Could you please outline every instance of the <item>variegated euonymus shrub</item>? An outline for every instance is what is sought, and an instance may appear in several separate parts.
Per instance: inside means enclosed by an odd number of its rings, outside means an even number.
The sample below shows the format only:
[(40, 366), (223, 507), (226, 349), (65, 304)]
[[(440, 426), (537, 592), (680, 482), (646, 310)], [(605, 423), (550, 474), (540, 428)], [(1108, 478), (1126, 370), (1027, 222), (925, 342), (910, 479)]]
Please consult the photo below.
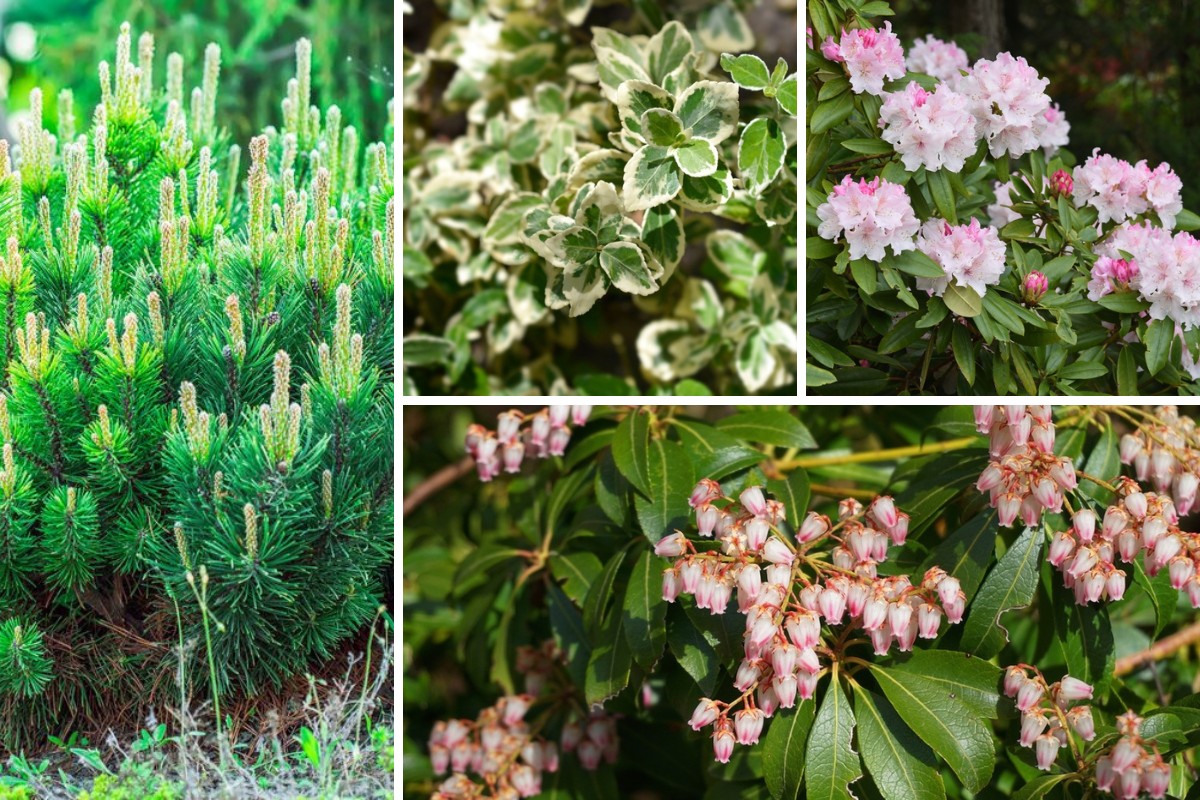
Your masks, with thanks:
[(199, 703), (274, 687), (326, 661), (377, 617), (391, 560), (393, 463), (390, 446), (392, 413), (394, 223), (391, 149), (346, 121), (335, 104), (319, 109), (311, 92), (309, 42), (297, 43), (295, 78), (279, 75), (280, 108), (263, 134), (238, 144), (216, 115), (221, 49), (211, 44), (186, 81), (182, 54), (156, 52), (152, 34), (135, 39), (124, 25), (111, 62), (99, 65), (100, 104), (77, 110), (70, 91), (59, 96), (57, 124), (47, 130), (40, 89), (33, 92), (15, 154), (0, 140), (0, 468), (0, 755), (47, 745), (47, 738), (123, 725), (185, 695)]
[(807, 382), (816, 392), (982, 394), (1195, 393), (1200, 371), (1200, 241), (1187, 232), (1200, 228), (1200, 217), (1181, 206), (1182, 181), (1167, 164), (1131, 163), (1083, 145), (1074, 153), (1067, 149), (1070, 128), (1048, 79), (1037, 74), (1041, 54), (1014, 52), (973, 60), (959, 46), (930, 36), (902, 42), (884, 17), (892, 14), (889, 3), (817, 1), (807, 6), (811, 37), (807, 58)]
[(656, 391), (757, 393), (794, 387), (796, 352), (795, 314), (796, 76), (780, 58), (773, 68), (747, 50), (754, 42), (738, 1), (708, 5), (611, 7), (612, 27), (588, 26), (590, 3), (533, 11), (520, 4), (473, 10), (452, 6), (425, 50), (405, 54), (404, 353), (407, 393), (617, 392), (650, 387)]
[[(872, 409), (850, 408), (713, 410), (700, 419), (670, 407), (494, 409), (405, 412), (422, 417), (406, 447), (406, 747), (405, 792), (438, 798), (601, 797), (886, 798), (1184, 798), (1199, 784), (1191, 753), (1200, 740), (1199, 672), (1190, 652), (1200, 638), (1200, 533), (1194, 532), (1200, 485), (1200, 427), (1176, 408), (1013, 406)], [(461, 442), (469, 455), (446, 481), (445, 460), (459, 458)]]

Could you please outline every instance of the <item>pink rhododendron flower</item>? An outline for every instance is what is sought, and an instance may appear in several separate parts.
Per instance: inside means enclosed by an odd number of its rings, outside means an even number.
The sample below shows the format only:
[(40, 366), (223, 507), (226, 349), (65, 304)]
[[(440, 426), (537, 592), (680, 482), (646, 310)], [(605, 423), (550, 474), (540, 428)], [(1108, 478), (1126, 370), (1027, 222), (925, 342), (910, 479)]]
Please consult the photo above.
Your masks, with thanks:
[(978, 134), (988, 142), (990, 154), (994, 157), (1009, 154), (1016, 157), (1041, 146), (1041, 137), (1048, 123), (1044, 113), (1050, 108), (1050, 99), (1043, 90), (1050, 81), (1039, 76), (1023, 57), (1014, 58), (1010, 53), (1002, 52), (994, 60), (980, 59), (974, 64), (969, 73), (950, 82), (952, 88), (968, 97), (978, 124)]
[(1082, 167), (1076, 167), (1074, 174), (1074, 198), (1076, 203), (1090, 205), (1098, 210), (1098, 222), (1122, 222), (1152, 210), (1157, 214), (1164, 228), (1172, 229), (1177, 214), (1182, 210), (1181, 181), (1166, 162), (1151, 170), (1143, 159), (1135, 165), (1107, 154), (1101, 154), (1097, 148)]
[(890, 20), (882, 29), (859, 29), (843, 32), (839, 42), (835, 44), (830, 36), (821, 47), (823, 54), (831, 60), (845, 64), (853, 92), (881, 95), (885, 78), (896, 80), (905, 75), (904, 53), (899, 39), (891, 30)]
[(1105, 256), (1101, 256), (1092, 267), (1091, 278), (1088, 284), (1088, 298), (1095, 301), (1112, 292), (1126, 289), (1138, 272), (1137, 261), (1128, 261), (1124, 259), (1115, 259)]
[(1163, 227), (1171, 230), (1174, 226), (1176, 217), (1183, 207), (1181, 195), (1182, 181), (1167, 163), (1163, 162), (1147, 175), (1145, 193), (1147, 201), (1159, 217)]
[(1172, 234), (1168, 231), (1145, 223), (1121, 227), (1106, 241), (1097, 247), (1097, 253), (1112, 259), (1120, 259), (1122, 250), (1134, 257), (1138, 270), (1129, 283), (1151, 305), (1148, 313), (1152, 319), (1170, 319), (1188, 329), (1200, 324), (1200, 242), (1188, 233)]
[(977, 219), (973, 219), (967, 224), (952, 226), (944, 220), (932, 219), (923, 224), (916, 246), (941, 266), (945, 273), (945, 277), (933, 279), (918, 278), (918, 287), (939, 296), (943, 295), (952, 278), (960, 285), (972, 288), (982, 297), (986, 291), (986, 286), (998, 283), (1004, 271), (1006, 249), (995, 228), (989, 226), (981, 227)]
[(938, 86), (934, 92), (929, 92), (913, 81), (903, 91), (886, 93), (879, 120), (883, 139), (894, 145), (907, 170), (915, 171), (922, 166), (929, 170), (947, 169), (952, 172), (960, 172), (966, 162), (976, 151), (975, 121), (970, 111), (968, 100), (945, 85)]
[(923, 39), (916, 39), (908, 52), (905, 62), (909, 71), (923, 73), (941, 80), (948, 80), (959, 76), (963, 70), (968, 69), (969, 61), (966, 52), (954, 43), (941, 40), (929, 34)]
[(1051, 158), (1059, 149), (1069, 143), (1069, 137), (1070, 125), (1058, 104), (1054, 103), (1051, 107), (1047, 108), (1042, 115), (1045, 120), (1045, 124), (1039, 134), (1039, 145), (1042, 149), (1047, 159)]
[(848, 174), (839, 185), (835, 186), (827, 201), (817, 208), (817, 214), (821, 222), (818, 228), (819, 236), (836, 242), (843, 233), (850, 246), (850, 259), (864, 258), (877, 262), (883, 261), (886, 247), (891, 247), (894, 255), (914, 248), (913, 239), (919, 228), (910, 200), (903, 187), (877, 177), (870, 182), (863, 179), (857, 182)]

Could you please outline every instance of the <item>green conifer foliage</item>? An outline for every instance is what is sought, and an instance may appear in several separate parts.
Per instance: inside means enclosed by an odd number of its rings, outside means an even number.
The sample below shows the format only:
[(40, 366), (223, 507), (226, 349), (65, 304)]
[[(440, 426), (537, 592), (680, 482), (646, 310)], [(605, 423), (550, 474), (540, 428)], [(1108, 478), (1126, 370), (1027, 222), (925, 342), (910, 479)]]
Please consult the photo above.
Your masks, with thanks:
[(162, 54), (168, 75), (155, 79), (153, 42), (143, 35), (136, 55), (125, 25), (112, 62), (100, 64), (101, 105), (77, 115), (69, 96), (60, 99), (57, 134), (42, 128), (42, 97), (34, 90), (15, 165), (7, 142), (0, 142), (0, 561), (0, 754), (101, 718), (116, 697), (135, 716), (173, 685), (171, 647), (180, 637), (193, 642), (187, 691), (203, 696), (208, 683), (202, 631), (202, 603), (210, 625), (219, 691), (241, 693), (274, 686), (330, 657), (371, 619), (385, 596), (392, 555), (394, 209), (391, 147), (360, 144), (364, 134), (342, 123), (339, 108), (312, 105), (308, 41), (298, 43), (295, 79), (281, 78), (277, 123), (244, 145), (230, 140), (215, 113), (221, 50), (207, 47), (201, 84), (186, 94), (178, 54)]

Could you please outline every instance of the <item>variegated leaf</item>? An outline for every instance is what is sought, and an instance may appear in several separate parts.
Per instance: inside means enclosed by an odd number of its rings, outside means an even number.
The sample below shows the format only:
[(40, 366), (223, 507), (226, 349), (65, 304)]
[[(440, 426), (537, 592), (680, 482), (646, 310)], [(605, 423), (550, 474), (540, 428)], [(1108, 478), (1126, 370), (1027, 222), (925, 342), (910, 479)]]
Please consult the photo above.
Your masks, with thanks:
[(598, 72), (603, 94), (611, 101), (615, 103), (617, 89), (623, 82), (633, 80), (650, 83), (650, 79), (644, 68), (632, 59), (618, 52), (599, 47), (594, 47), (597, 55)]
[(646, 262), (642, 249), (636, 244), (629, 242), (614, 242), (604, 247), (600, 254), (599, 264), (614, 287), (630, 294), (641, 295), (653, 294), (659, 288)]
[(547, 247), (556, 257), (552, 260), (564, 269), (570, 270), (572, 267), (585, 266), (595, 261), (598, 253), (598, 247), (596, 234), (588, 228), (577, 225), (558, 234), (547, 241)]
[(669, 278), (681, 259), (685, 248), (684, 228), (677, 212), (669, 203), (650, 208), (645, 213), (640, 234), (643, 242), (665, 267), (665, 279)]
[(604, 181), (618, 183), (623, 181), (623, 171), (628, 158), (627, 154), (617, 150), (609, 149), (599, 149), (585, 155), (576, 163), (569, 177), (568, 184), (568, 189), (577, 189), (586, 183)]
[(703, 139), (693, 138), (685, 143), (671, 149), (672, 155), (680, 169), (685, 175), (693, 177), (706, 177), (716, 171), (718, 164), (718, 155), (715, 146), (710, 142)]
[(685, 27), (678, 21), (670, 21), (650, 39), (646, 49), (646, 66), (652, 80), (660, 86), (667, 75), (680, 66), (693, 51), (693, 44), (691, 36)]
[(564, 19), (571, 25), (582, 25), (590, 10), (592, 5), (592, 0), (560, 0), (560, 5)]
[(736, 351), (735, 364), (739, 377), (748, 391), (756, 392), (765, 387), (778, 366), (778, 362), (769, 344), (759, 331), (755, 331), (741, 341)]
[(701, 12), (697, 22), (697, 34), (704, 47), (715, 52), (743, 52), (754, 46), (754, 38), (744, 17), (731, 2), (727, 0), (708, 7)]
[(764, 61), (756, 55), (746, 54), (735, 56), (729, 53), (723, 53), (720, 58), (721, 66), (739, 86), (753, 90), (762, 90), (770, 84), (771, 77)]
[(743, 186), (750, 194), (756, 196), (773, 181), (783, 167), (786, 145), (782, 130), (774, 120), (761, 117), (752, 121), (743, 131), (739, 140), (738, 157), (738, 167)]
[(736, 130), (739, 114), (737, 85), (729, 82), (699, 81), (687, 89), (676, 101), (674, 110), (692, 137), (706, 139), (715, 144), (721, 142)]
[(731, 230), (717, 230), (708, 236), (706, 242), (709, 255), (716, 266), (729, 277), (749, 283), (761, 272), (766, 261), (766, 256), (755, 242), (738, 232)]
[(678, 167), (667, 148), (653, 145), (647, 145), (638, 151), (626, 165), (624, 177), (624, 196), (626, 212), (648, 209), (673, 199), (681, 188), (681, 177)]
[(715, 331), (725, 314), (718, 293), (710, 281), (698, 278), (688, 278), (676, 314), (693, 318), (706, 331)]
[(607, 182), (600, 182), (595, 185), (580, 204), (576, 212), (576, 222), (592, 231), (595, 235), (599, 247), (615, 240), (624, 217), (620, 199), (613, 185)]
[(563, 272), (563, 294), (570, 306), (569, 315), (573, 317), (586, 313), (607, 290), (607, 284), (603, 272), (594, 259), (591, 264), (580, 266)]
[(536, 194), (527, 192), (510, 195), (493, 212), (484, 231), (485, 242), (490, 242), (497, 245), (510, 244), (521, 241), (523, 221), (529, 211), (544, 204), (542, 198)]
[(797, 85), (798, 81), (796, 76), (792, 75), (785, 79), (780, 86), (776, 94), (776, 99), (780, 107), (788, 114), (794, 117), (798, 114)]
[(641, 121), (644, 114), (651, 109), (671, 110), (674, 101), (671, 95), (663, 89), (645, 81), (626, 81), (618, 87), (614, 101), (624, 128), (633, 134), (643, 135)]
[(642, 134), (648, 143), (664, 146), (671, 146), (680, 142), (683, 135), (683, 127), (681, 121), (673, 112), (663, 109), (649, 109), (643, 115), (641, 121)]
[(727, 201), (732, 194), (733, 188), (732, 174), (724, 167), (718, 166), (717, 170), (707, 177), (699, 178), (688, 176), (683, 177), (680, 191), (677, 198), (679, 203), (690, 210), (703, 211), (710, 211)]

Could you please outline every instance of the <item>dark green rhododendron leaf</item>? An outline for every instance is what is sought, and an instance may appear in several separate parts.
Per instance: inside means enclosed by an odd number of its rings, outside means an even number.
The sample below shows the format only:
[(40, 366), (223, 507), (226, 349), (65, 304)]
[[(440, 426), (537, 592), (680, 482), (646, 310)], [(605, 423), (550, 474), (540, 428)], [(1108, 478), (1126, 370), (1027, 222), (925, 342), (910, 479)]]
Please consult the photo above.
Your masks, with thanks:
[(945, 789), (933, 752), (903, 721), (885, 698), (877, 696), (855, 684), (854, 705), (858, 744), (866, 770), (886, 800), (934, 800), (945, 797)]
[(817, 448), (817, 443), (806, 426), (790, 412), (782, 410), (764, 409), (765, 410), (742, 411), (719, 420), (716, 426), (721, 430), (745, 441), (775, 445), (783, 447), (806, 449)]
[(767, 728), (762, 743), (762, 765), (763, 779), (774, 800), (795, 800), (799, 797), (804, 771), (808, 739), (815, 715), (816, 703), (812, 701), (800, 701), (794, 709), (780, 709), (767, 723)]
[(612, 454), (619, 472), (640, 492), (646, 494), (649, 490), (648, 446), (649, 442), (649, 413), (641, 409), (633, 409), (619, 422), (614, 437), (612, 448)]
[(624, 611), (627, 616), (624, 632), (636, 663), (646, 669), (651, 669), (662, 654), (666, 641), (665, 618), (668, 604), (662, 598), (662, 571), (669, 565), (666, 559), (655, 556), (651, 549), (647, 547), (637, 559), (631, 573), (624, 600)]
[(689, 522), (690, 507), (687, 501), (696, 482), (691, 460), (678, 442), (655, 439), (650, 442), (647, 455), (647, 491), (644, 496), (634, 497), (637, 516), (643, 532), (652, 544), (678, 529), (687, 529)]

